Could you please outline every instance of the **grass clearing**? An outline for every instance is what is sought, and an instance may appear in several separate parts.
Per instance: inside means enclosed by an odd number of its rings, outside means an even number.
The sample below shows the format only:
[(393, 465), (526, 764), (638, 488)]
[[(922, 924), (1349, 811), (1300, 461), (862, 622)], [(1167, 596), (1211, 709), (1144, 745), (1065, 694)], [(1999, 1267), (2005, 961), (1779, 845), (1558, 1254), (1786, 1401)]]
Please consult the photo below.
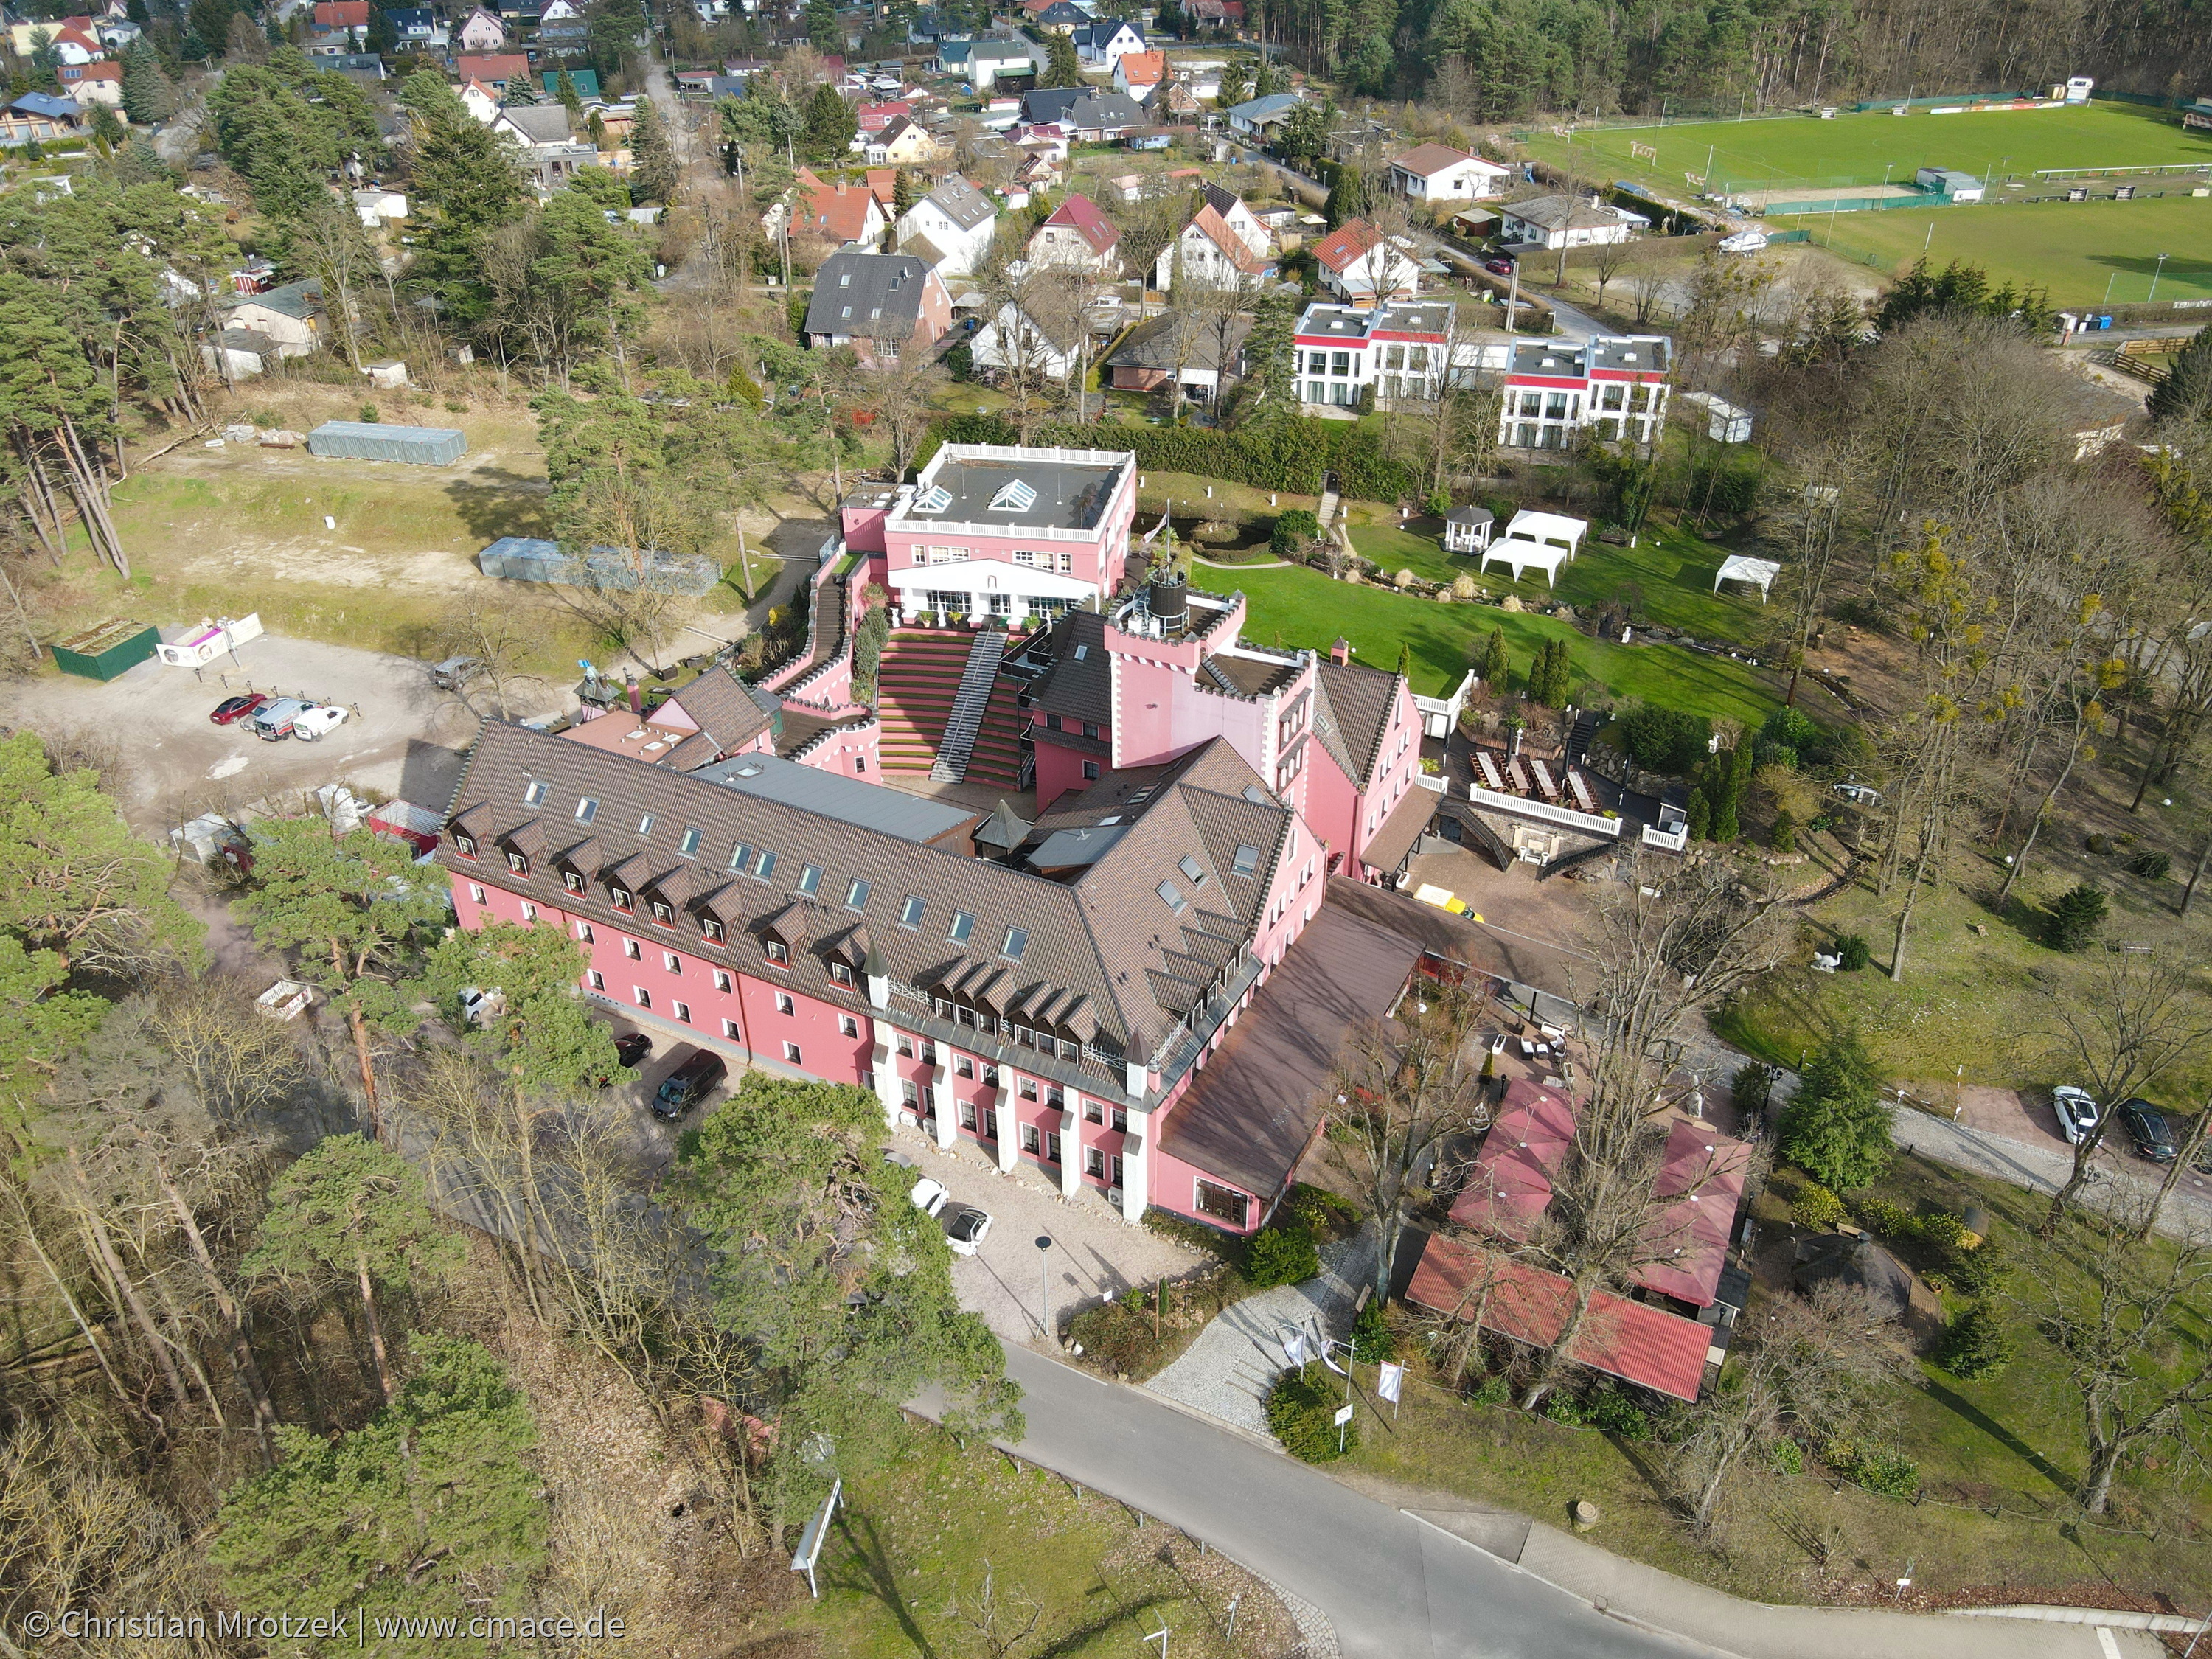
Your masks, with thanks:
[(1405, 568), (1430, 580), (1449, 581), (1462, 574), (1471, 574), (1496, 599), (1512, 592), (1528, 605), (1555, 598), (1581, 611), (1626, 597), (1636, 617), (1705, 639), (1745, 643), (1755, 637), (1762, 611), (1755, 602), (1712, 592), (1712, 576), (1728, 553), (1679, 527), (1652, 524), (1639, 534), (1636, 547), (1614, 547), (1588, 538), (1573, 561), (1560, 567), (1556, 591), (1530, 578), (1514, 583), (1504, 566), (1480, 571), (1477, 556), (1449, 553), (1442, 544), (1439, 521), (1417, 519), (1403, 528), (1394, 525), (1355, 528), (1351, 532), (1355, 548), (1381, 566), (1387, 577)]
[[(1685, 191), (1684, 173), (1704, 174), (1713, 193), (1803, 184), (1911, 183), (1918, 167), (1940, 166), (1984, 176), (2027, 178), (2039, 169), (2141, 167), (2212, 162), (2212, 134), (2185, 130), (2167, 112), (2109, 102), (2058, 109), (1979, 112), (1936, 116), (1919, 109), (1901, 118), (1885, 111), (1840, 115), (1825, 121), (1806, 115), (1580, 131), (1565, 140), (1542, 134), (1525, 141), (1530, 154), (1581, 175), (1655, 185), (1676, 196)], [(1657, 157), (1648, 161), (1632, 154), (1631, 143), (1653, 145)], [(1858, 219), (1891, 217), (1887, 214), (1860, 214)]]
[(1468, 671), (1478, 641), (1495, 628), (1504, 629), (1514, 672), (1523, 673), (1545, 641), (1568, 639), (1577, 672), (1616, 695), (1757, 725), (1780, 701), (1778, 681), (1766, 672), (1671, 646), (1620, 645), (1591, 639), (1565, 622), (1485, 605), (1416, 599), (1384, 588), (1337, 581), (1304, 567), (1203, 573), (1215, 589), (1242, 589), (1250, 604), (1246, 635), (1255, 642), (1325, 650), (1340, 634), (1350, 641), (1359, 660), (1387, 671), (1396, 666), (1401, 644), (1409, 649), (1412, 686), (1420, 695), (1446, 696)]
[[(845, 1502), (817, 1568), (822, 1601), (800, 1602), (788, 1618), (790, 1630), (817, 1632), (837, 1659), (910, 1659), (915, 1654), (1044, 1651), (1066, 1658), (1136, 1653), (1142, 1638), (1166, 1627), (1175, 1653), (1212, 1659), (1284, 1652), (1296, 1639), (1288, 1620), (1250, 1576), (1156, 1522), (1140, 1529), (1121, 1504), (1092, 1493), (1079, 1498), (1061, 1480), (976, 1445), (963, 1452), (946, 1432), (918, 1426), (890, 1468), (847, 1484)], [(1039, 1613), (1035, 1636), (997, 1650), (975, 1627), (987, 1567), (1000, 1605), (995, 1629), (1000, 1642), (1020, 1634), (1033, 1601)], [(1230, 1598), (1242, 1592), (1233, 1643), (1224, 1636)]]
[(2045, 287), (2057, 306), (2139, 302), (2149, 298), (2154, 276), (2159, 300), (2212, 297), (2212, 199), (2169, 195), (2140, 201), (1972, 204), (1931, 210), (1867, 212), (1778, 217), (1768, 222), (1777, 228), (1803, 227), (1840, 252), (1869, 255), (1887, 275), (1903, 270), (1923, 252), (1936, 269), (1954, 259), (1984, 267), (1993, 282)]

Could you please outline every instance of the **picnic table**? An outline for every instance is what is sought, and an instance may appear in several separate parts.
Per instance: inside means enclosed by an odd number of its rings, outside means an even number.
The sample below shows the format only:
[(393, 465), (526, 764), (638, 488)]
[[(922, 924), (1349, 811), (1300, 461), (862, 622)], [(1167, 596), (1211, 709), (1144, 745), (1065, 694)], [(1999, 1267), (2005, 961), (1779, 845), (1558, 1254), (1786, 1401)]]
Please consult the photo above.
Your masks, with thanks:
[(1586, 781), (1579, 772), (1569, 771), (1566, 775), (1568, 786), (1580, 810), (1587, 813), (1595, 813), (1597, 806)]
[(1529, 765), (1539, 793), (1547, 801), (1557, 801), (1559, 792), (1553, 781), (1547, 767), (1540, 758), (1530, 757)]
[(1529, 785), (1519, 757), (1508, 757), (1505, 767), (1505, 771), (1513, 792), (1525, 795), (1528, 792)]
[(1486, 787), (1493, 792), (1502, 793), (1505, 787), (1495, 761), (1491, 752), (1486, 750), (1476, 750), (1475, 757)]

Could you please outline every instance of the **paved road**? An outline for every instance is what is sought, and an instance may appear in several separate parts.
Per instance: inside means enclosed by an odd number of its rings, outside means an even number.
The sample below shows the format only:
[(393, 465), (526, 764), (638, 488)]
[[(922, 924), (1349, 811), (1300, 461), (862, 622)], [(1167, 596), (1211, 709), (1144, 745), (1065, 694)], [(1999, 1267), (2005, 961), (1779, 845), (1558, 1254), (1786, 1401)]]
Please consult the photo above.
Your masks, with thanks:
[(1022, 1347), (1007, 1349), (1007, 1373), (1024, 1388), (1027, 1435), (1014, 1450), (1205, 1540), (1318, 1607), (1332, 1620), (1345, 1659), (1680, 1659), (1718, 1651), (1626, 1625), (1436, 1528), (1352, 1491), (1321, 1473), (1149, 1399), (1138, 1390), (1102, 1382)]

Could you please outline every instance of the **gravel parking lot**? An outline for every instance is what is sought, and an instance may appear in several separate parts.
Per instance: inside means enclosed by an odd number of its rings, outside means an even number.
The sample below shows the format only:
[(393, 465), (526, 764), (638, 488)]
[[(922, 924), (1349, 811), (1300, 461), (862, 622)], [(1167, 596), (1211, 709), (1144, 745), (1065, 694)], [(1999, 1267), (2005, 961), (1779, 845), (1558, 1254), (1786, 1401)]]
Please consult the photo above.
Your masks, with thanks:
[[(464, 697), (432, 688), (425, 663), (377, 653), (265, 635), (200, 671), (175, 668), (150, 659), (105, 684), (56, 673), (0, 685), (0, 723), (46, 733), (82, 731), (116, 747), (124, 763), (118, 781), (126, 816), (142, 833), (155, 836), (208, 810), (235, 815), (249, 804), (283, 792), (343, 781), (442, 810), (459, 775), (459, 759), (479, 725), (479, 714)], [(264, 742), (240, 726), (214, 726), (208, 714), (225, 697), (250, 689), (358, 708), (360, 714), (317, 741)]]

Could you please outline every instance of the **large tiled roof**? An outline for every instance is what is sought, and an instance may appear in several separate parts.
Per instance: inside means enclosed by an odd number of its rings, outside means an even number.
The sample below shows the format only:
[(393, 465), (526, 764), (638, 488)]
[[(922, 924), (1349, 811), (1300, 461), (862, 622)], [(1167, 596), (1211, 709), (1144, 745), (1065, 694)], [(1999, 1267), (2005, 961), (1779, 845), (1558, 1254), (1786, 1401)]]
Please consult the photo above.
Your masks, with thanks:
[(1104, 641), (1105, 619), (1097, 612), (1071, 610), (1055, 624), (1049, 640), (1054, 664), (1032, 686), (1032, 702), (1036, 708), (1097, 722), (1103, 728), (1111, 719), (1111, 665)]
[(1398, 676), (1356, 664), (1340, 664), (1326, 659), (1318, 664), (1317, 683), (1322, 690), (1323, 707), (1316, 712), (1316, 724), (1330, 751), (1356, 786), (1370, 782), (1397, 700)]
[[(697, 725), (712, 746), (696, 764), (738, 750), (770, 727), (774, 716), (750, 689), (726, 667), (717, 665), (673, 695), (671, 701)], [(680, 749), (671, 763), (682, 769), (690, 769)]]
[(962, 229), (971, 229), (994, 216), (996, 210), (988, 199), (959, 173), (948, 174), (929, 194), (928, 198)]
[(1074, 228), (1097, 251), (1103, 253), (1114, 246), (1119, 237), (1119, 230), (1087, 197), (1072, 193), (1045, 222), (1047, 227), (1064, 226)]
[(1393, 160), (1392, 167), (1413, 175), (1425, 178), (1445, 171), (1474, 159), (1466, 152), (1437, 143), (1426, 143)]
[(817, 273), (805, 320), (805, 331), (811, 335), (905, 337), (911, 334), (920, 314), (931, 267), (918, 255), (909, 252), (886, 254), (848, 246), (830, 256)]
[[(872, 948), (895, 983), (928, 995), (955, 998), (1103, 1049), (1149, 1059), (1166, 1047), (1183, 1017), (1202, 1007), (1252, 937), (1291, 816), (1267, 795), (1244, 796), (1256, 778), (1227, 744), (1217, 739), (1178, 763), (1109, 854), (1070, 884), (930, 846), (504, 722), (489, 722), (479, 736), (452, 804), (440, 861), (470, 878), (757, 974), (783, 975), (764, 965), (763, 939), (773, 933), (788, 947), (793, 988), (860, 1009), (862, 993), (830, 979), (833, 957), (856, 968)], [(766, 880), (730, 869), (736, 847), (775, 854)], [(1239, 845), (1258, 847), (1264, 856), (1251, 878), (1231, 872)], [(665, 928), (644, 915), (657, 891), (676, 913)], [(633, 915), (615, 909), (609, 890), (617, 884), (637, 897)], [(975, 918), (965, 943), (947, 937), (956, 911)], [(899, 924), (908, 896), (924, 901), (918, 927)], [(720, 921), (727, 944), (707, 943), (702, 915)], [(1009, 928), (1027, 935), (1018, 959), (1004, 955)], [(1172, 881), (1187, 901), (1179, 913), (1157, 890)], [(799, 888), (810, 864), (822, 870), (811, 895)], [(526, 853), (526, 872), (511, 870), (508, 848)], [(580, 895), (564, 888), (563, 868), (583, 878)], [(1206, 879), (1194, 883), (1179, 864), (1194, 859)], [(461, 856), (457, 835), (474, 839), (477, 858)], [(574, 816), (585, 798), (598, 803), (588, 823)], [(691, 829), (701, 832), (692, 856), (680, 850)], [(532, 782), (544, 785), (535, 805), (525, 799)]]
[[(1109, 368), (1124, 367), (1165, 370), (1179, 368), (1210, 370), (1216, 368), (1221, 335), (1212, 322), (1188, 331), (1187, 339), (1176, 338), (1182, 324), (1174, 315), (1151, 319), (1135, 327), (1107, 360)], [(1242, 351), (1254, 319), (1240, 313), (1229, 319), (1228, 355), (1232, 368)]]
[(1341, 271), (1376, 246), (1382, 239), (1375, 227), (1361, 218), (1347, 222), (1314, 247), (1316, 261), (1328, 270)]
[(1194, 216), (1192, 224), (1218, 248), (1241, 275), (1255, 276), (1266, 270), (1265, 262), (1252, 254), (1249, 247), (1230, 226), (1209, 200)]

